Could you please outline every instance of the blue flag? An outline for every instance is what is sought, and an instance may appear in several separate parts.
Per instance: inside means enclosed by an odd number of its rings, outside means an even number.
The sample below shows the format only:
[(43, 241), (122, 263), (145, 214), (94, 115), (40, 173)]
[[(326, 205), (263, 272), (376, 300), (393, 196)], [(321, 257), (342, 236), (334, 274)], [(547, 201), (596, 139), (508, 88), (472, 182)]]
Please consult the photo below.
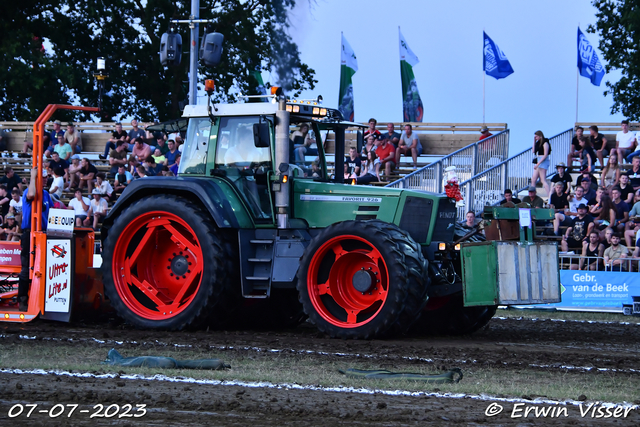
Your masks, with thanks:
[(514, 71), (505, 55), (493, 41), (489, 38), (487, 34), (483, 32), (484, 36), (484, 54), (483, 69), (487, 75), (491, 76), (497, 79), (504, 78), (513, 73)]
[(594, 49), (581, 31), (578, 26), (578, 36), (577, 40), (578, 52), (577, 65), (579, 69), (580, 75), (589, 78), (592, 84), (596, 86), (600, 86), (601, 81), (605, 74), (605, 72)]

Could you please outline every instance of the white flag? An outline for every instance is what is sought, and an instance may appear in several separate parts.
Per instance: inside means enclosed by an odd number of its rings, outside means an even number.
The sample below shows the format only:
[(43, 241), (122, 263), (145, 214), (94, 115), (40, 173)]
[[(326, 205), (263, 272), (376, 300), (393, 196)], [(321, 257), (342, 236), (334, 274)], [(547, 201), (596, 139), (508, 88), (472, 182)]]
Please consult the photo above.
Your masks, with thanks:
[(400, 61), (404, 60), (412, 66), (414, 66), (419, 62), (418, 58), (412, 51), (409, 47), (401, 32), (399, 26), (399, 41)]
[(353, 50), (343, 35), (342, 36), (342, 40), (341, 61), (341, 65), (345, 65), (350, 68), (354, 70), (354, 72), (358, 70), (357, 62), (355, 54)]

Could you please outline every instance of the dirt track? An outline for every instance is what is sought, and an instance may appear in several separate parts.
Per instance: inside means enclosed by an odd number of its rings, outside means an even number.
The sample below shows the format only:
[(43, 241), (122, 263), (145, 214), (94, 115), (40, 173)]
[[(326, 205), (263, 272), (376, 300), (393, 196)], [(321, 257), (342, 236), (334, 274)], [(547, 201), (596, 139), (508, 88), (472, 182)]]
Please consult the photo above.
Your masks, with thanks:
[[(37, 403), (47, 411), (57, 404), (79, 404), (77, 410), (90, 410), (83, 414), (77, 412), (67, 419), (68, 409), (54, 423), (65, 425), (169, 425), (301, 425), (423, 425), (428, 422), (437, 425), (530, 425), (535, 419), (510, 418), (506, 413), (512, 410), (514, 403), (496, 402), (504, 406), (504, 413), (491, 419), (484, 413), (491, 401), (430, 397), (392, 396), (320, 391), (255, 388), (220, 385), (204, 385), (138, 380), (87, 378), (74, 378), (66, 376), (0, 374), (0, 425), (8, 421), (8, 411), (15, 404)], [(214, 348), (218, 351), (253, 351), (244, 348), (280, 349), (295, 357), (296, 349), (317, 358), (355, 359), (365, 354), (379, 359), (382, 366), (397, 360), (433, 363), (437, 366), (460, 366), (466, 364), (481, 366), (503, 366), (514, 369), (524, 368), (562, 373), (569, 366), (582, 368), (586, 375), (597, 375), (597, 371), (583, 368), (607, 368), (610, 375), (640, 375), (640, 325), (494, 319), (487, 328), (469, 337), (426, 338), (415, 335), (392, 341), (339, 341), (320, 336), (314, 329), (301, 327), (291, 331), (277, 332), (247, 331), (230, 332), (226, 331), (179, 333), (138, 331), (99, 325), (65, 325), (37, 322), (20, 327), (3, 325), (0, 329), (6, 343), (18, 340), (18, 335), (38, 337), (39, 345), (55, 345), (45, 338), (73, 339), (70, 345), (95, 345), (92, 339), (111, 340), (191, 345), (198, 348)], [(142, 418), (89, 418), (97, 403), (124, 405), (146, 404), (147, 413)], [(569, 417), (537, 419), (538, 423), (546, 425), (604, 425), (603, 419), (582, 418), (578, 407), (568, 406)], [(23, 415), (9, 420), (14, 425), (52, 425), (49, 415), (34, 412), (29, 420)], [(632, 410), (626, 418), (605, 420), (616, 425), (640, 425), (640, 410)]]

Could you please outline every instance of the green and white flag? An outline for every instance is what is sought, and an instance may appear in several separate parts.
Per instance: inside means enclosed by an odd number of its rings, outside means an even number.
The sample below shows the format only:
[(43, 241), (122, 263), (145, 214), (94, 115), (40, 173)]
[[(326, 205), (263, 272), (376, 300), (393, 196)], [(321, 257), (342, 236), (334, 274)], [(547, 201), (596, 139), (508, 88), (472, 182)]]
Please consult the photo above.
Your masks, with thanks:
[(354, 51), (346, 40), (343, 35), (341, 35), (342, 39), (341, 52), (341, 70), (339, 96), (339, 110), (342, 114), (344, 119), (350, 121), (354, 121), (354, 103), (352, 77), (358, 69), (356, 57)]
[[(253, 71), (249, 74), (254, 78), (256, 85), (256, 94), (261, 95), (267, 95), (267, 90), (266, 88), (263, 80), (261, 70), (257, 69)], [(266, 98), (259, 98), (258, 100), (262, 102), (266, 102), (269, 100)]]
[(399, 26), (399, 39), (400, 61), (403, 100), (403, 120), (407, 122), (421, 122), (423, 118), (423, 114), (424, 110), (413, 71), (413, 66), (419, 62), (417, 56), (412, 52), (402, 34)]

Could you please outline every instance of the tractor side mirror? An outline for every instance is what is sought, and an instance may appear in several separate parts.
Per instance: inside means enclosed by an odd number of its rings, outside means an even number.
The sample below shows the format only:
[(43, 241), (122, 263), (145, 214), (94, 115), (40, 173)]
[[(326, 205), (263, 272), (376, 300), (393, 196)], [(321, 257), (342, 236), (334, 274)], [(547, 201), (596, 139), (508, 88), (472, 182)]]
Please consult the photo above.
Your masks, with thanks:
[(359, 154), (362, 150), (363, 145), (364, 147), (364, 139), (363, 132), (360, 130), (358, 130), (357, 133), (357, 151)]
[(255, 147), (260, 148), (265, 148), (270, 146), (270, 139), (269, 126), (268, 122), (262, 122), (258, 123), (254, 123), (253, 128), (254, 139), (254, 143)]

